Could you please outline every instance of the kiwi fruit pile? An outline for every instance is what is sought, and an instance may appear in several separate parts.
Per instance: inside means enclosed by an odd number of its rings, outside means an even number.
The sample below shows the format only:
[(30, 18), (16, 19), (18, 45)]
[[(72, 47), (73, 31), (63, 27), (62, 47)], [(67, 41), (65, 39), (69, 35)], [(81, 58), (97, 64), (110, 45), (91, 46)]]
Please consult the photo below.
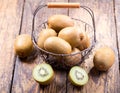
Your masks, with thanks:
[[(89, 77), (88, 78), (88, 73), (82, 68), (79, 66), (77, 66), (81, 60), (82, 56), (80, 52), (90, 47), (90, 39), (86, 32), (82, 31), (76, 27), (74, 22), (69, 16), (58, 14), (59, 15), (54, 15), (48, 18), (47, 25), (48, 25), (47, 28), (41, 30), (38, 37), (37, 43), (38, 47), (47, 51), (50, 52), (57, 54), (70, 54), (73, 56), (65, 56), (63, 57), (64, 61), (64, 64), (71, 67), (70, 71), (69, 72), (68, 77), (71, 83), (76, 86), (81, 86), (85, 85), (88, 81)], [(113, 65), (115, 60), (115, 56), (114, 52), (111, 48), (107, 47), (102, 47), (96, 51), (94, 56), (93, 59), (94, 66), (97, 70), (102, 71), (106, 71)], [(51, 83), (54, 79), (55, 75), (54, 71), (51, 65), (50, 65), (46, 62), (38, 65), (33, 69), (33, 73), (32, 74), (34, 79), (42, 85), (47, 85)], [(30, 35), (26, 34), (22, 34), (18, 36), (17, 36), (14, 43), (14, 48), (15, 52), (19, 57), (24, 58), (30, 55), (31, 54), (34, 48), (32, 40)]]
[[(41, 30), (38, 37), (37, 44), (39, 47), (40, 48), (41, 48), (49, 52), (51, 52), (57, 54), (74, 54), (78, 52), (79, 52), (79, 55), (76, 56), (74, 55), (70, 57), (71, 56), (67, 57), (67, 55), (64, 60), (66, 61), (65, 64), (65, 65), (70, 66), (72, 66), (79, 63), (81, 59), (81, 51), (88, 48), (89, 46), (90, 48), (90, 39), (86, 32), (84, 31), (78, 31), (81, 29), (78, 29), (75, 25), (75, 24), (74, 20), (70, 17), (66, 15), (60, 14), (55, 14), (57, 15), (53, 15), (49, 17), (47, 22), (47, 26), (46, 28)], [(75, 57), (79, 58), (79, 62), (78, 60), (74, 62), (73, 62), (75, 58)], [(77, 49), (77, 51), (74, 51), (74, 49)]]

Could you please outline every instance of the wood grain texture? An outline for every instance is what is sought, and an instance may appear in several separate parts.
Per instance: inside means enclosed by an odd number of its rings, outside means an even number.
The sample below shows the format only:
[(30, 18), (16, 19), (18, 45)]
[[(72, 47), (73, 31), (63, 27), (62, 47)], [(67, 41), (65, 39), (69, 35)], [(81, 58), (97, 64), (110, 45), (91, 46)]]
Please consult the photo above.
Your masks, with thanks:
[(11, 89), (12, 80), (14, 65), (15, 58), (14, 51), (13, 47), (14, 41), (15, 36), (18, 35), (20, 27), (22, 12), (23, 4), (23, 0), (0, 0), (0, 93), (9, 93)]
[[(36, 52), (35, 55), (32, 55), (26, 59), (22, 59), (22, 60), (17, 57), (15, 69), (15, 72), (13, 82), (12, 93), (65, 93), (66, 91), (66, 72), (64, 71), (55, 70), (55, 78), (53, 82), (50, 85), (46, 86), (42, 86), (37, 83), (33, 78), (32, 75), (32, 71), (34, 67), (38, 64), (39, 64), (43, 61), (40, 56), (39, 52)], [(23, 20), (21, 30), (21, 34), (25, 33), (31, 35), (32, 29), (32, 21), (33, 13), (39, 4), (45, 4), (49, 1), (40, 0), (42, 1), (36, 0), (26, 0), (25, 3), (24, 9)], [(35, 22), (36, 28), (36, 33), (40, 33), (39, 32), (38, 26), (43, 22), (46, 21), (49, 16), (58, 13), (67, 14), (67, 10), (62, 9), (57, 9), (57, 13), (55, 9), (51, 9), (49, 10), (46, 8), (44, 8), (37, 14), (36, 19), (36, 24)], [(55, 0), (51, 0), (53, 1), (55, 1)]]
[[(114, 0), (114, 4), (115, 8), (114, 7), (115, 11), (115, 15), (116, 25), (116, 36), (118, 40), (117, 41), (119, 53), (118, 52), (119, 58), (120, 61), (120, 41), (119, 43), (120, 39), (120, 35), (119, 31), (120, 27), (120, 1), (118, 0)], [(119, 65), (120, 65), (120, 64), (119, 63)]]
[[(0, 93), (120, 93), (120, 74), (119, 70), (120, 52), (120, 30), (119, 32), (120, 26), (120, 1), (118, 0), (61, 0), (24, 0), (0, 0), (0, 54)], [(90, 7), (93, 11), (95, 15), (96, 30), (97, 44), (96, 43), (97, 48), (99, 48), (106, 45), (110, 47), (114, 50), (116, 56), (114, 65), (106, 72), (99, 72), (94, 68), (93, 67), (89, 73), (89, 81), (85, 86), (77, 87), (73, 86), (68, 79), (68, 71), (54, 69), (55, 73), (55, 78), (51, 84), (47, 86), (43, 86), (38, 83), (33, 79), (32, 75), (32, 71), (34, 67), (38, 64), (39, 64), (44, 61), (38, 51), (34, 50), (34, 51), (29, 57), (25, 59), (21, 59), (17, 56), (15, 54), (13, 48), (14, 40), (17, 35), (25, 33), (31, 35), (32, 29), (32, 23), (33, 13), (39, 4), (43, 5), (44, 4), (45, 4), (50, 1), (51, 2), (63, 2), (61, 1), (68, 2), (78, 2), (81, 4), (79, 5), (84, 5)], [(65, 14), (75, 18), (82, 19), (92, 25), (90, 18), (90, 16), (83, 10), (82, 9), (79, 13), (79, 9), (51, 9), (43, 8), (37, 15), (35, 24), (36, 26), (36, 34), (40, 33), (39, 32), (39, 26), (42, 22), (46, 21), (49, 16), (55, 14)], [(84, 62), (86, 63), (81, 66), (86, 68), (87, 69), (94, 64), (92, 60), (93, 54), (90, 54)], [(95, 50), (93, 50), (94, 54)]]
[[(115, 16), (116, 26), (116, 30), (117, 44), (118, 53), (119, 63), (119, 71), (120, 69), (120, 41), (119, 43), (120, 39), (120, 30), (119, 32), (120, 26), (120, 1), (118, 0), (114, 0), (114, 5), (115, 9), (114, 7)], [(119, 89), (120, 87), (120, 77), (118, 83), (119, 81)], [(120, 70), (119, 72), (119, 78), (120, 76)], [(120, 93), (120, 88), (119, 91)]]
[[(96, 31), (96, 35), (97, 41), (100, 45), (100, 47), (104, 46), (108, 46), (112, 48), (114, 50), (116, 58), (115, 61), (114, 65), (106, 72), (100, 72), (94, 69), (95, 68), (91, 69), (91, 70), (89, 74), (89, 81), (86, 85), (79, 88), (75, 87), (72, 85), (68, 83), (67, 90), (68, 93), (101, 93), (119, 93), (119, 66), (118, 53), (116, 39), (117, 39), (116, 36), (115, 22), (114, 17), (114, 11), (113, 0), (106, 0), (102, 1), (98, 0), (93, 0), (87, 1), (89, 0), (84, 0), (84, 2), (81, 0), (75, 0), (73, 1), (76, 2), (80, 2), (81, 5), (84, 5), (89, 7), (93, 10), (95, 15)], [(89, 24), (91, 20), (87, 17), (87, 19), (85, 13), (86, 12), (78, 12), (78, 10), (75, 11), (71, 9), (69, 12), (70, 15), (73, 16), (78, 17), (79, 19), (79, 15), (83, 14), (85, 16), (80, 16), (80, 18), (84, 18)], [(73, 0), (69, 0), (72, 2)]]

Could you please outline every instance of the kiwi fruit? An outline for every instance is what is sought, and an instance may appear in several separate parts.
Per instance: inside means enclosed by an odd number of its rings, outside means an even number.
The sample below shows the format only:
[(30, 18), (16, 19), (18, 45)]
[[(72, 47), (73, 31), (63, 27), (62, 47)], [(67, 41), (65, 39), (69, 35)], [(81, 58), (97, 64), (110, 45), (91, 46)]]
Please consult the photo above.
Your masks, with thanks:
[(24, 58), (30, 55), (30, 54), (33, 50), (33, 43), (31, 39), (31, 36), (27, 34), (22, 34), (18, 36), (17, 36), (15, 40), (14, 45), (15, 52), (19, 57)]
[(45, 50), (50, 51), (48, 52), (52, 52), (58, 54), (70, 54), (72, 50), (72, 49), (69, 43), (66, 41), (58, 37), (53, 36), (48, 38), (47, 38), (44, 43), (44, 46)]
[[(64, 58), (64, 62), (66, 65), (71, 67), (78, 64), (81, 60), (81, 56), (82, 57), (79, 49), (75, 48), (74, 47), (71, 53), (71, 54), (75, 54), (76, 55), (66, 56)], [(79, 54), (76, 54), (77, 53)]]
[(90, 39), (86, 32), (80, 32), (79, 35), (80, 40), (79, 45), (77, 48), (81, 50), (81, 51), (90, 47)]
[(52, 15), (52, 16), (48, 18), (48, 27), (54, 29), (57, 33), (62, 29), (66, 27), (74, 26), (74, 22), (69, 16), (61, 14), (55, 14), (57, 15)]
[(32, 74), (34, 79), (42, 85), (48, 85), (49, 84), (53, 81), (54, 77), (54, 72), (51, 66), (52, 65), (50, 65), (46, 63), (43, 63), (38, 65), (33, 69), (33, 73)]
[(42, 31), (40, 31), (40, 32), (37, 43), (40, 48), (44, 49), (44, 42), (48, 37), (53, 36), (57, 36), (57, 34), (53, 29), (45, 28), (47, 29), (42, 29)]
[(69, 79), (73, 85), (77, 86), (81, 86), (86, 84), (88, 81), (88, 75), (86, 71), (82, 68), (78, 66), (74, 66), (70, 69), (69, 74)]
[(94, 59), (93, 60), (95, 68), (101, 71), (105, 71), (109, 69), (113, 64), (115, 60), (115, 55), (112, 49), (106, 46), (104, 47), (103, 47), (99, 49), (95, 52)]
[(76, 28), (74, 27), (67, 27), (63, 29), (59, 32), (58, 37), (59, 37), (65, 40), (69, 43), (70, 43), (71, 46), (74, 47), (78, 46), (80, 41), (79, 34)]

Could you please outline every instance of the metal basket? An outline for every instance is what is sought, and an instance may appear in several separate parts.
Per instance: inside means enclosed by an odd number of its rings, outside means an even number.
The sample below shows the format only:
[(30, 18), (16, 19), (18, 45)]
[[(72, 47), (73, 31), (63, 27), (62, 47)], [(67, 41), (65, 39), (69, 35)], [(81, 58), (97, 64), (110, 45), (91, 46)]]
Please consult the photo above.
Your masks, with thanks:
[[(90, 47), (80, 52), (79, 52), (72, 54), (57, 54), (50, 52), (47, 51), (38, 47), (37, 42), (37, 40), (38, 34), (36, 34), (35, 25), (35, 18), (40, 9), (41, 9), (48, 6), (49, 8), (50, 3), (49, 5), (47, 4), (45, 5), (39, 5), (35, 11), (33, 15), (32, 28), (32, 40), (35, 46), (39, 52), (39, 54), (45, 62), (46, 62), (50, 64), (55, 67), (60, 68), (68, 69), (73, 66), (75, 65), (79, 65), (80, 63), (84, 61), (86, 56), (89, 55), (90, 52), (94, 46), (96, 41), (95, 32), (96, 31), (95, 27), (94, 14), (92, 10), (88, 7), (84, 6), (80, 6), (80, 8), (85, 9), (83, 10), (87, 11), (90, 16), (92, 25), (88, 24), (88, 23), (83, 21), (82, 19), (72, 18), (76, 23), (79, 26), (81, 23), (85, 29), (85, 31), (89, 31), (88, 34), (91, 33), (93, 33), (88, 37), (90, 37), (90, 41), (91, 45)], [(65, 6), (62, 6), (64, 4), (56, 3), (52, 3), (53, 5), (57, 5), (57, 8), (61, 8), (61, 5), (63, 9), (64, 8), (76, 8), (76, 6), (74, 6), (74, 3), (64, 3)], [(69, 58), (70, 57), (75, 61), (80, 61), (76, 63), (78, 64), (70, 65), (66, 64), (65, 59), (67, 57)], [(47, 23), (47, 19), (46, 21), (41, 23), (40, 25), (39, 23), (39, 29), (46, 28), (47, 26), (46, 27)], [(82, 55), (82, 57), (81, 58), (77, 56)], [(79, 3), (76, 4), (79, 5)], [(55, 7), (56, 6), (52, 7), (55, 8)], [(66, 6), (67, 4), (67, 7)], [(71, 6), (72, 4), (72, 7)]]

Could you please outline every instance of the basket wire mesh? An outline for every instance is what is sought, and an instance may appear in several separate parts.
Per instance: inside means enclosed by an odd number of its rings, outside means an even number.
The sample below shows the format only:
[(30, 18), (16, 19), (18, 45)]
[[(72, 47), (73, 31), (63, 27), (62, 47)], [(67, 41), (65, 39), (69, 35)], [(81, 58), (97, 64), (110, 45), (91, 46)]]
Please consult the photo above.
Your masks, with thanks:
[[(80, 62), (74, 65), (78, 65), (80, 64), (84, 61), (86, 56), (89, 55), (89, 54), (95, 45), (96, 41), (96, 37), (95, 34), (96, 30), (95, 25), (94, 14), (93, 12), (89, 7), (85, 6), (80, 6), (80, 8), (82, 8), (86, 11), (87, 11), (90, 16), (92, 21), (92, 25), (91, 25), (84, 21), (80, 19), (70, 17), (76, 22), (77, 26), (79, 26), (79, 24), (83, 24), (84, 26), (84, 28), (87, 33), (88, 30), (88, 34), (91, 33), (93, 33), (89, 36), (90, 38), (90, 43), (91, 43), (90, 47), (82, 51), (76, 53), (68, 54), (57, 54), (50, 52), (47, 51), (39, 47), (38, 48), (37, 41), (38, 34), (36, 34), (35, 25), (35, 23), (36, 19), (35, 21), (36, 16), (40, 9), (45, 8), (43, 7), (47, 7), (47, 5), (39, 5), (35, 11), (34, 11), (32, 23), (32, 35), (31, 33), (33, 43), (39, 52), (39, 55), (42, 57), (43, 61), (44, 61), (50, 64), (55, 67), (60, 68), (68, 69), (72, 66), (68, 65), (66, 65), (65, 62), (65, 60), (66, 62), (65, 57), (72, 57), (74, 61), (78, 61)], [(45, 21), (40, 24), (39, 25), (38, 29), (48, 28), (47, 27), (47, 20)], [(80, 57), (76, 56), (81, 54), (82, 56), (82, 58), (78, 58)]]

